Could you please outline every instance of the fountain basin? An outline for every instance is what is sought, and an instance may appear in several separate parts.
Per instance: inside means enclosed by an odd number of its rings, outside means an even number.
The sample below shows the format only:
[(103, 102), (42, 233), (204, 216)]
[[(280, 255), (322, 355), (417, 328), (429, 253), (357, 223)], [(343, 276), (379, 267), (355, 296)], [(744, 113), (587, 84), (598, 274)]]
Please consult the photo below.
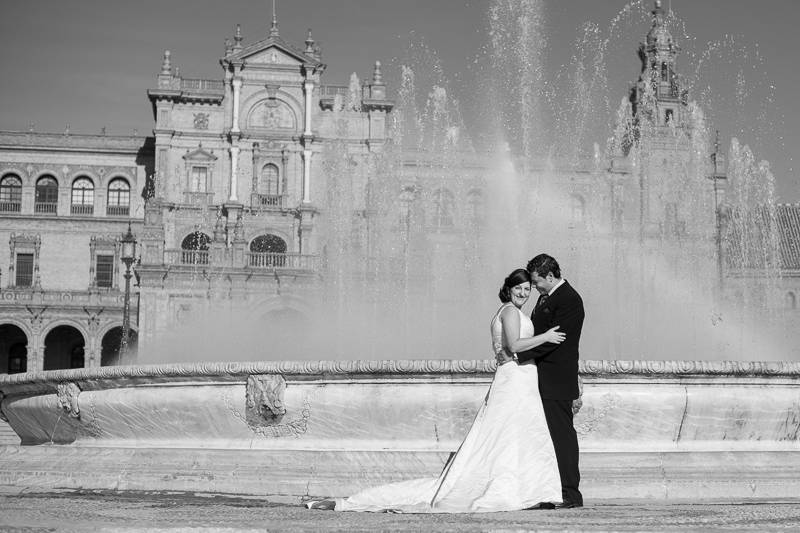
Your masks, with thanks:
[[(0, 447), (0, 485), (39, 489), (62, 488), (133, 490), (171, 490), (258, 495), (296, 499), (306, 495), (345, 495), (372, 484), (437, 474), (465, 434), (490, 384), (494, 362), (420, 360), (412, 361), (349, 361), (218, 363), (93, 368), (0, 376), (0, 410), (23, 444)], [(581, 361), (581, 373), (585, 382), (584, 405), (574, 420), (581, 445), (582, 485), (587, 500), (616, 498), (699, 499), (785, 498), (800, 492), (800, 364), (783, 362)]]

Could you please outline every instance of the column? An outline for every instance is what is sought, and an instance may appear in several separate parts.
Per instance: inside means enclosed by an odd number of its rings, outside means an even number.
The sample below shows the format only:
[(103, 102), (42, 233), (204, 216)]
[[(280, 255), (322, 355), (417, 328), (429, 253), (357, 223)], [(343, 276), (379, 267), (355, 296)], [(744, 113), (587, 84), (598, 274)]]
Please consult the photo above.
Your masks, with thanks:
[(231, 168), (230, 187), (229, 202), (238, 202), (237, 192), (238, 186), (238, 161), (240, 149), (237, 145), (230, 148), (231, 162)]
[(304, 150), (303, 153), (303, 196), (302, 203), (311, 203), (310, 194), (310, 174), (311, 166), (312, 150)]
[(239, 78), (233, 78), (232, 82), (233, 92), (233, 105), (232, 124), (231, 131), (235, 133), (240, 132), (239, 123), (239, 106), (240, 92), (242, 84), (242, 80)]
[(305, 129), (303, 135), (306, 136), (312, 136), (311, 125), (312, 96), (313, 95), (314, 81), (306, 80), (304, 85), (305, 93)]

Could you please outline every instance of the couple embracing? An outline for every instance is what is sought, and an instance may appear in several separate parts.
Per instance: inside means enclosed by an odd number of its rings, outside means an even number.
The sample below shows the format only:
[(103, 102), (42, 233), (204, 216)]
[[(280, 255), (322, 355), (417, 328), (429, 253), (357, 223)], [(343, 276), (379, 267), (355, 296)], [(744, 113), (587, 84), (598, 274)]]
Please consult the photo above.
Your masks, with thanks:
[[(499, 294), (502, 304), (491, 322), (491, 334), (497, 369), (488, 393), (465, 439), (438, 477), (416, 479), (370, 488), (347, 498), (305, 502), (309, 508), (345, 511), (428, 513), (459, 513), (583, 507), (583, 499), (579, 490), (578, 443), (573, 423), (573, 404), (580, 396), (578, 372), (578, 348), (584, 317), (583, 301), (579, 295), (561, 275), (559, 264), (552, 256), (541, 254), (529, 261), (526, 269), (517, 269), (505, 279)], [(539, 296), (530, 319), (520, 310), (529, 298), (532, 288), (538, 290)]]

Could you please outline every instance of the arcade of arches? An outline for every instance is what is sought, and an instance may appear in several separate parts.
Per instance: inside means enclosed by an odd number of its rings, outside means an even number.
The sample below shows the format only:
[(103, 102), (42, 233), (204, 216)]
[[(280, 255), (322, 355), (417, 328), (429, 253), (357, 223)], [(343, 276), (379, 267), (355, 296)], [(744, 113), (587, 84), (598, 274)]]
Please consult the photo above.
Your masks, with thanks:
[[(120, 359), (119, 349), (122, 336), (122, 328), (118, 326), (110, 329), (101, 337), (99, 345), (100, 356), (98, 361), (89, 361), (86, 354), (87, 341), (78, 329), (69, 325), (58, 325), (41, 334), (41, 343), (43, 355), (39, 364), (34, 364), (31, 346), (36, 344), (19, 326), (12, 324), (0, 324), (0, 374), (10, 374), (36, 370), (52, 370), (82, 368), (98, 363), (102, 366), (113, 366), (127, 363)], [(136, 353), (137, 332), (130, 330), (129, 353)]]

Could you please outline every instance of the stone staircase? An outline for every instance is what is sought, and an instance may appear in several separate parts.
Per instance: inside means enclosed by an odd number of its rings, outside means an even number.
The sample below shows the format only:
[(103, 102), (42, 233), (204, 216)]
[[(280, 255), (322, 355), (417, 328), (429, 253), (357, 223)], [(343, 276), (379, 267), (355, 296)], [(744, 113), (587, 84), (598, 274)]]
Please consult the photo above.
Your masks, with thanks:
[(0, 419), (0, 446), (5, 445), (16, 445), (20, 444), (20, 439), (8, 424), (4, 421)]

